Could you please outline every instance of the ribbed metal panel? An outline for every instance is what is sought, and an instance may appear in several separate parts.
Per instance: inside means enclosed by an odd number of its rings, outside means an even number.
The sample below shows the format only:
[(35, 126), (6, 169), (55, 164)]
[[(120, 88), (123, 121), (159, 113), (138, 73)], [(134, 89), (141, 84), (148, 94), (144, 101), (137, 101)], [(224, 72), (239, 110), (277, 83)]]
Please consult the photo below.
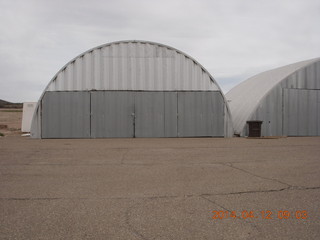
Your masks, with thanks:
[(178, 137), (197, 137), (220, 136), (224, 136), (224, 103), (222, 95), (218, 92), (178, 92)]
[(91, 137), (94, 138), (123, 137), (134, 137), (134, 93), (126, 91), (95, 91), (91, 93)]
[[(80, 55), (67, 64), (55, 75), (46, 88), (40, 98), (40, 102), (45, 92), (52, 91), (92, 91), (96, 90), (137, 91), (221, 91), (219, 87), (211, 75), (197, 62), (189, 56), (173, 48), (161, 44), (141, 41), (121, 41), (99, 46)], [(41, 107), (38, 103), (32, 123), (31, 132), (31, 137), (41, 137)], [(227, 114), (225, 116), (225, 136), (231, 136), (233, 131), (231, 117), (227, 104), (225, 104)]]
[(97, 90), (162, 90), (166, 91), (177, 90), (218, 90), (218, 88), (208, 73), (197, 63), (192, 59), (174, 49), (169, 48), (165, 46), (142, 42), (121, 42), (104, 46), (100, 48), (89, 51), (75, 59), (62, 69), (55, 77), (48, 87), (47, 91), (52, 91)]
[[(283, 135), (282, 130), (282, 110), (283, 106), (282, 101), (282, 89), (279, 85), (271, 91), (261, 102), (248, 120), (262, 120), (263, 122), (261, 132), (262, 136), (279, 136)], [(248, 135), (248, 127), (246, 124), (246, 133), (243, 135)]]
[[(287, 103), (283, 102), (284, 95), (282, 90), (287, 88), (296, 89), (320, 89), (320, 58), (306, 61), (293, 64), (273, 70), (268, 71), (257, 75), (240, 84), (226, 94), (226, 98), (231, 101), (229, 103), (234, 125), (235, 132), (246, 136), (248, 132), (246, 121), (251, 120), (262, 120), (262, 136), (276, 136), (287, 135), (284, 125), (283, 118), (284, 118), (283, 111)], [(315, 116), (311, 115), (304, 115), (303, 117), (310, 120)], [(313, 133), (309, 132), (308, 134), (313, 135), (318, 130), (314, 128)], [(303, 121), (300, 119), (296, 119), (297, 123)], [(298, 100), (303, 102), (303, 97)], [(302, 116), (303, 112), (298, 113)]]
[[(306, 79), (306, 75), (303, 69), (314, 64), (318, 66), (319, 64), (319, 59), (313, 59), (289, 65), (279, 68), (261, 73), (241, 83), (229, 91), (226, 95), (229, 105), (232, 116), (233, 122), (233, 126), (236, 133), (244, 133), (246, 125), (246, 121), (251, 119), (251, 118), (255, 113), (256, 109), (263, 104), (264, 99), (276, 86), (285, 82), (288, 77), (294, 76), (295, 82), (289, 82), (293, 87), (297, 87), (302, 88), (306, 87), (306, 82), (310, 79)], [(318, 71), (316, 66), (314, 71)], [(313, 79), (315, 82), (320, 80)]]
[(177, 118), (178, 114), (177, 103), (177, 92), (152, 92), (135, 92), (135, 137), (178, 137), (177, 130)]
[(223, 98), (219, 91), (212, 92), (204, 91), (181, 92), (139, 91), (90, 91), (67, 92), (63, 91), (61, 92), (47, 92), (42, 100), (42, 138), (96, 138), (119, 137), (198, 137), (211, 136), (217, 137), (224, 136), (224, 103)]
[(319, 135), (320, 123), (319, 112), (320, 114), (320, 90), (291, 89), (284, 89), (284, 132), (289, 136), (315, 136)]
[(90, 138), (90, 92), (82, 92), (47, 92), (42, 100), (42, 138)]
[[(136, 92), (135, 95), (135, 137), (165, 137), (165, 109), (164, 92)], [(172, 124), (176, 124), (176, 112), (173, 116), (175, 120)]]
[(178, 137), (178, 130), (177, 121), (178, 115), (177, 117), (178, 111), (177, 104), (178, 98), (177, 100), (178, 94), (177, 92), (164, 92), (164, 99), (165, 111), (164, 118), (165, 116), (164, 127), (164, 136), (167, 137)]

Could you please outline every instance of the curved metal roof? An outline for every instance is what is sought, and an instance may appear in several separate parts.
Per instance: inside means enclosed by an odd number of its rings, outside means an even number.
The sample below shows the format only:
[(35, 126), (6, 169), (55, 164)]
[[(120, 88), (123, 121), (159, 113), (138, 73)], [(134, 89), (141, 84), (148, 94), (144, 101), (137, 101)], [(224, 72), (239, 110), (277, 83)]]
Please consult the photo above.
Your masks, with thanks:
[(320, 60), (320, 58), (317, 58), (292, 64), (271, 70), (258, 74), (246, 80), (233, 88), (226, 94), (226, 98), (229, 104), (229, 106), (232, 116), (234, 129), (237, 134), (241, 133), (247, 121), (261, 102), (273, 88), (279, 84), (289, 76), (293, 74), (300, 69)]
[(47, 86), (44, 91), (59, 91), (86, 90), (155, 90), (221, 90), (216, 82), (209, 72), (200, 64), (194, 59), (188, 55), (174, 48), (158, 43), (136, 40), (130, 41), (121, 41), (105, 44), (86, 51), (70, 61), (54, 76)]
[[(220, 91), (225, 100), (225, 97), (217, 83), (208, 71), (194, 59), (188, 55), (174, 48), (161, 44), (147, 41), (135, 40), (128, 40), (109, 43), (93, 48), (81, 54), (70, 61), (59, 70), (57, 74), (53, 77), (44, 90), (40, 98), (36, 107), (32, 123), (31, 132), (35, 132), (41, 128), (40, 125), (39, 103), (43, 97), (46, 91), (77, 91), (100, 90), (135, 90), (158, 91)], [(227, 114), (231, 119), (231, 114), (227, 105)]]

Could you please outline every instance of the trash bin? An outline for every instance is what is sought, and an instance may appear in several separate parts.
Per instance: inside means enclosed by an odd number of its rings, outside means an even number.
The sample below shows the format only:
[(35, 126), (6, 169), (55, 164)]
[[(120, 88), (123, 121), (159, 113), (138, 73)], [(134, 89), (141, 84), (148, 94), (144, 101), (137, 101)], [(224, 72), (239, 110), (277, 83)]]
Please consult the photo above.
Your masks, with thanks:
[(263, 122), (264, 121), (253, 120), (255, 121), (247, 121), (247, 123), (249, 126), (249, 133), (248, 137), (261, 137), (261, 126)]

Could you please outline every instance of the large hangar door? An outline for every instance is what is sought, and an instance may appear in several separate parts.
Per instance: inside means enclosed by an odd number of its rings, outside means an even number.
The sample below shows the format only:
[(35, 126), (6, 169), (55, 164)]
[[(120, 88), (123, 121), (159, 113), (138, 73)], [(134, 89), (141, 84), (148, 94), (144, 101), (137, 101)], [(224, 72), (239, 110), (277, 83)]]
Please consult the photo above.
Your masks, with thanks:
[(90, 138), (90, 92), (46, 92), (42, 100), (42, 138)]
[(177, 92), (151, 92), (135, 92), (135, 137), (177, 137)]
[(283, 92), (283, 127), (284, 135), (291, 136), (320, 136), (320, 90), (300, 89), (284, 89)]
[(91, 137), (94, 138), (122, 137), (127, 137), (129, 138), (134, 137), (134, 93), (129, 91), (98, 91), (94, 92), (91, 92)]
[(42, 99), (42, 138), (83, 138), (136, 137), (191, 137), (224, 136), (224, 101), (220, 92), (194, 92), (196, 91), (185, 92), (112, 91), (94, 91), (90, 92), (47, 92)]
[(164, 101), (163, 92), (136, 92), (135, 97), (135, 137), (164, 137)]
[(178, 92), (178, 137), (196, 137), (219, 136), (224, 137), (224, 100), (220, 92), (214, 92)]

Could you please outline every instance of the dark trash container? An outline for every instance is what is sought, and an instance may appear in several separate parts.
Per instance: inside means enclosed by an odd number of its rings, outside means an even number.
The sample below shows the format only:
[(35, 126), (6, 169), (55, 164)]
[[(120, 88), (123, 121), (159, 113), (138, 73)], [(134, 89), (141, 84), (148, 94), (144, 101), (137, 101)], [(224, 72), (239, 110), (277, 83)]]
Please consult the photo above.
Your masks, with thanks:
[(256, 121), (247, 121), (247, 123), (249, 126), (249, 133), (248, 137), (261, 137), (261, 126), (263, 122), (264, 121), (258, 121), (254, 120)]

